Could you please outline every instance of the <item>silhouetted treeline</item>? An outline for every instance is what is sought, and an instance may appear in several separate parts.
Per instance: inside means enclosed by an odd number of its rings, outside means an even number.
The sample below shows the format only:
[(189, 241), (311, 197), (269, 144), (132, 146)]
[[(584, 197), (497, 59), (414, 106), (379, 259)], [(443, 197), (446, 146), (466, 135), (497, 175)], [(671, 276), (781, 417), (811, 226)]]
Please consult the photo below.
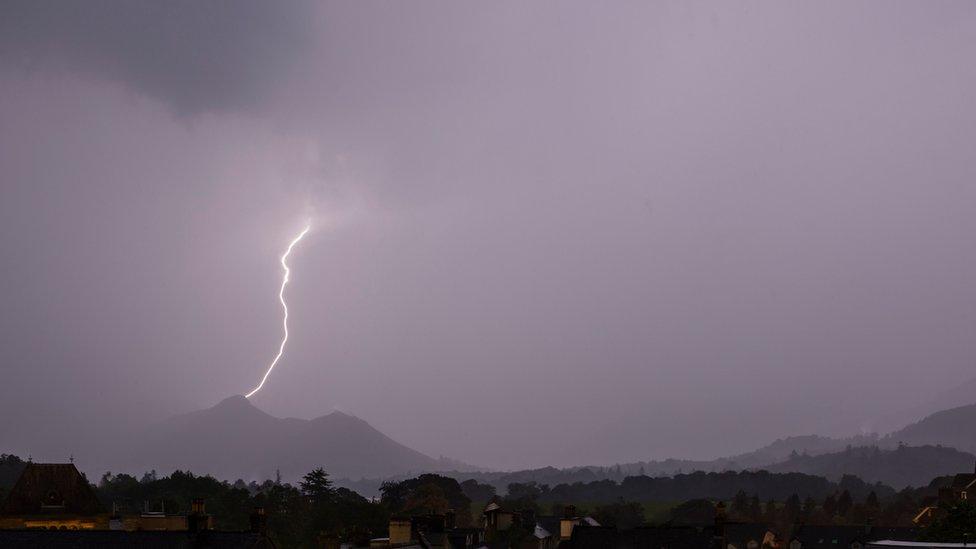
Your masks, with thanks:
[(886, 497), (895, 494), (893, 488), (880, 484), (868, 484), (854, 476), (844, 476), (840, 482), (834, 483), (822, 477), (797, 473), (771, 473), (764, 471), (745, 471), (714, 473), (698, 472), (665, 477), (631, 476), (618, 483), (609, 479), (585, 483), (560, 484), (553, 487), (536, 483), (514, 483), (509, 485), (509, 493), (514, 489), (521, 492), (536, 491), (536, 499), (541, 502), (612, 502), (620, 500), (631, 501), (681, 501), (697, 499), (729, 500), (740, 492), (759, 494), (764, 498), (783, 501), (795, 494), (801, 497), (823, 498), (832, 493), (847, 490), (852, 496), (863, 498), (873, 491), (879, 497)]
[[(510, 483), (504, 496), (499, 498), (494, 487), (472, 479), (461, 481), (432, 473), (382, 485), (380, 501), (371, 501), (350, 490), (336, 487), (323, 469), (310, 471), (297, 486), (271, 479), (262, 483), (238, 481), (232, 483), (181, 471), (162, 477), (151, 471), (138, 478), (130, 475), (105, 473), (93, 488), (107, 510), (115, 506), (121, 513), (139, 513), (147, 503), (152, 510), (174, 514), (186, 512), (193, 498), (203, 498), (219, 530), (243, 530), (249, 527), (249, 515), (256, 506), (266, 509), (270, 536), (282, 547), (300, 547), (345, 542), (366, 544), (370, 538), (387, 536), (390, 515), (412, 516), (455, 511), (458, 526), (477, 525), (480, 508), (472, 508), (472, 502), (501, 501), (506, 508), (556, 514), (563, 505), (582, 505), (601, 522), (626, 529), (644, 522), (643, 502), (679, 503), (669, 511), (672, 523), (711, 521), (717, 502), (723, 502), (733, 520), (773, 523), (804, 522), (808, 523), (859, 524), (870, 520), (876, 524), (906, 525), (922, 505), (936, 496), (939, 488), (952, 480), (943, 476), (920, 488), (896, 491), (882, 484), (869, 484), (849, 474), (836, 483), (821, 477), (798, 473), (738, 472), (678, 474), (673, 477), (627, 476), (620, 481), (604, 480), (547, 485), (534, 482)], [(0, 460), (0, 492), (12, 487), (26, 464), (17, 456), (1, 455)], [(952, 519), (968, 520), (970, 510), (962, 509)], [(949, 522), (939, 527), (950, 535), (958, 525)]]
[(125, 474), (113, 475), (106, 473), (95, 488), (100, 500), (107, 509), (116, 504), (123, 513), (140, 512), (146, 503), (154, 510), (174, 514), (186, 512), (193, 498), (204, 498), (208, 513), (213, 516), (215, 528), (225, 530), (246, 530), (249, 525), (249, 515), (255, 507), (263, 507), (267, 515), (269, 535), (282, 547), (318, 546), (331, 541), (367, 544), (370, 538), (386, 535), (389, 513), (386, 507), (370, 501), (347, 489), (334, 487), (325, 470), (316, 469), (305, 476), (298, 486), (268, 480), (261, 484), (238, 481), (233, 484), (216, 480), (212, 477), (177, 471), (168, 476), (159, 477), (154, 473), (146, 473), (141, 479)]
[(16, 482), (26, 465), (26, 463), (17, 456), (8, 454), (0, 454), (0, 502), (6, 497), (7, 490)]
[(910, 486), (926, 486), (934, 476), (971, 470), (976, 456), (949, 447), (928, 445), (915, 447), (900, 445), (894, 449), (883, 449), (876, 446), (861, 447), (849, 446), (838, 452), (816, 455), (794, 453), (786, 460), (766, 467), (773, 472), (796, 471), (833, 478), (842, 473), (855, 475), (868, 482), (881, 482), (899, 489)]

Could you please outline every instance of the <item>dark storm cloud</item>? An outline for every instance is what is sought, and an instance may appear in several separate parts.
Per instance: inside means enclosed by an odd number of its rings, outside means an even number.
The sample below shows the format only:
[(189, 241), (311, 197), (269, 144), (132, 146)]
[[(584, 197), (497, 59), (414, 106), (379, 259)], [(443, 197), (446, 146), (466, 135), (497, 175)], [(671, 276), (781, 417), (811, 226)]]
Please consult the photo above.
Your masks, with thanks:
[(85, 2), (16, 0), (0, 3), (0, 57), (7, 66), (26, 70), (57, 69), (87, 73), (121, 82), (133, 89), (167, 103), (181, 115), (252, 107), (275, 87), (290, 67), (293, 55), (307, 43), (311, 10), (307, 2), (225, 1), (203, 1), (97, 0)]

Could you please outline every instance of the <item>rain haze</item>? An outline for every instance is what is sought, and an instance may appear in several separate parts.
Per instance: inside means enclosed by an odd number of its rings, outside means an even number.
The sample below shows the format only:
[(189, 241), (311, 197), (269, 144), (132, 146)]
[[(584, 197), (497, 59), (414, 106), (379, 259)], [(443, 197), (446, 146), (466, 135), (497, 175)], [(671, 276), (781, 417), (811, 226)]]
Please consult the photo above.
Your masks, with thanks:
[(290, 255), (290, 339), (281, 361), (250, 403), (277, 417), (313, 418), (336, 410), (358, 417), (412, 449), (490, 469), (618, 463), (671, 457), (709, 459), (752, 450), (779, 437), (807, 434), (846, 436), (883, 429), (878, 419), (917, 406), (974, 378), (976, 315), (976, 108), (976, 5), (970, 3), (456, 2), (7, 2), (0, 6), (0, 411), (0, 451), (62, 462), (71, 453), (87, 468), (83, 442), (207, 407), (256, 387), (281, 339), (280, 255), (309, 220), (312, 229)]

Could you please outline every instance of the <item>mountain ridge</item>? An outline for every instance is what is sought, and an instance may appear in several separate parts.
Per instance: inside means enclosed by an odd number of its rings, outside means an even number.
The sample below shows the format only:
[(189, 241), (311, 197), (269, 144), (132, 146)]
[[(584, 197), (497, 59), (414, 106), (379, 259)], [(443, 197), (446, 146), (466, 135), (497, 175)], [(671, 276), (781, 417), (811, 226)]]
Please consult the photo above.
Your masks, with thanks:
[(164, 473), (179, 469), (226, 478), (262, 480), (280, 475), (284, 480), (295, 480), (316, 467), (323, 467), (334, 477), (354, 478), (434, 471), (441, 467), (440, 461), (395, 441), (360, 418), (337, 411), (310, 419), (276, 417), (260, 409), (242, 395), (224, 398), (214, 406), (173, 416), (133, 436), (130, 442), (131, 451), (112, 464), (116, 470), (142, 471), (153, 467)]

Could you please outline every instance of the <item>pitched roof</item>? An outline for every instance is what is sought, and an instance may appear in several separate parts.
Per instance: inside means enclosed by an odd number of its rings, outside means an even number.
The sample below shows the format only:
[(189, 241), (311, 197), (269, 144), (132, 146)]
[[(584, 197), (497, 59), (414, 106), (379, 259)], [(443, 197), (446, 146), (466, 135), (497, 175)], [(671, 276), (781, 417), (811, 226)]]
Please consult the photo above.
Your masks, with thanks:
[(73, 464), (50, 464), (28, 463), (15, 484), (11, 489), (0, 511), (3, 515), (29, 515), (51, 513), (82, 515), (94, 515), (102, 512), (102, 508), (91, 486)]
[(970, 487), (976, 480), (976, 473), (964, 473), (960, 474), (956, 474), (953, 478), (952, 485), (953, 488), (962, 489), (966, 489)]

